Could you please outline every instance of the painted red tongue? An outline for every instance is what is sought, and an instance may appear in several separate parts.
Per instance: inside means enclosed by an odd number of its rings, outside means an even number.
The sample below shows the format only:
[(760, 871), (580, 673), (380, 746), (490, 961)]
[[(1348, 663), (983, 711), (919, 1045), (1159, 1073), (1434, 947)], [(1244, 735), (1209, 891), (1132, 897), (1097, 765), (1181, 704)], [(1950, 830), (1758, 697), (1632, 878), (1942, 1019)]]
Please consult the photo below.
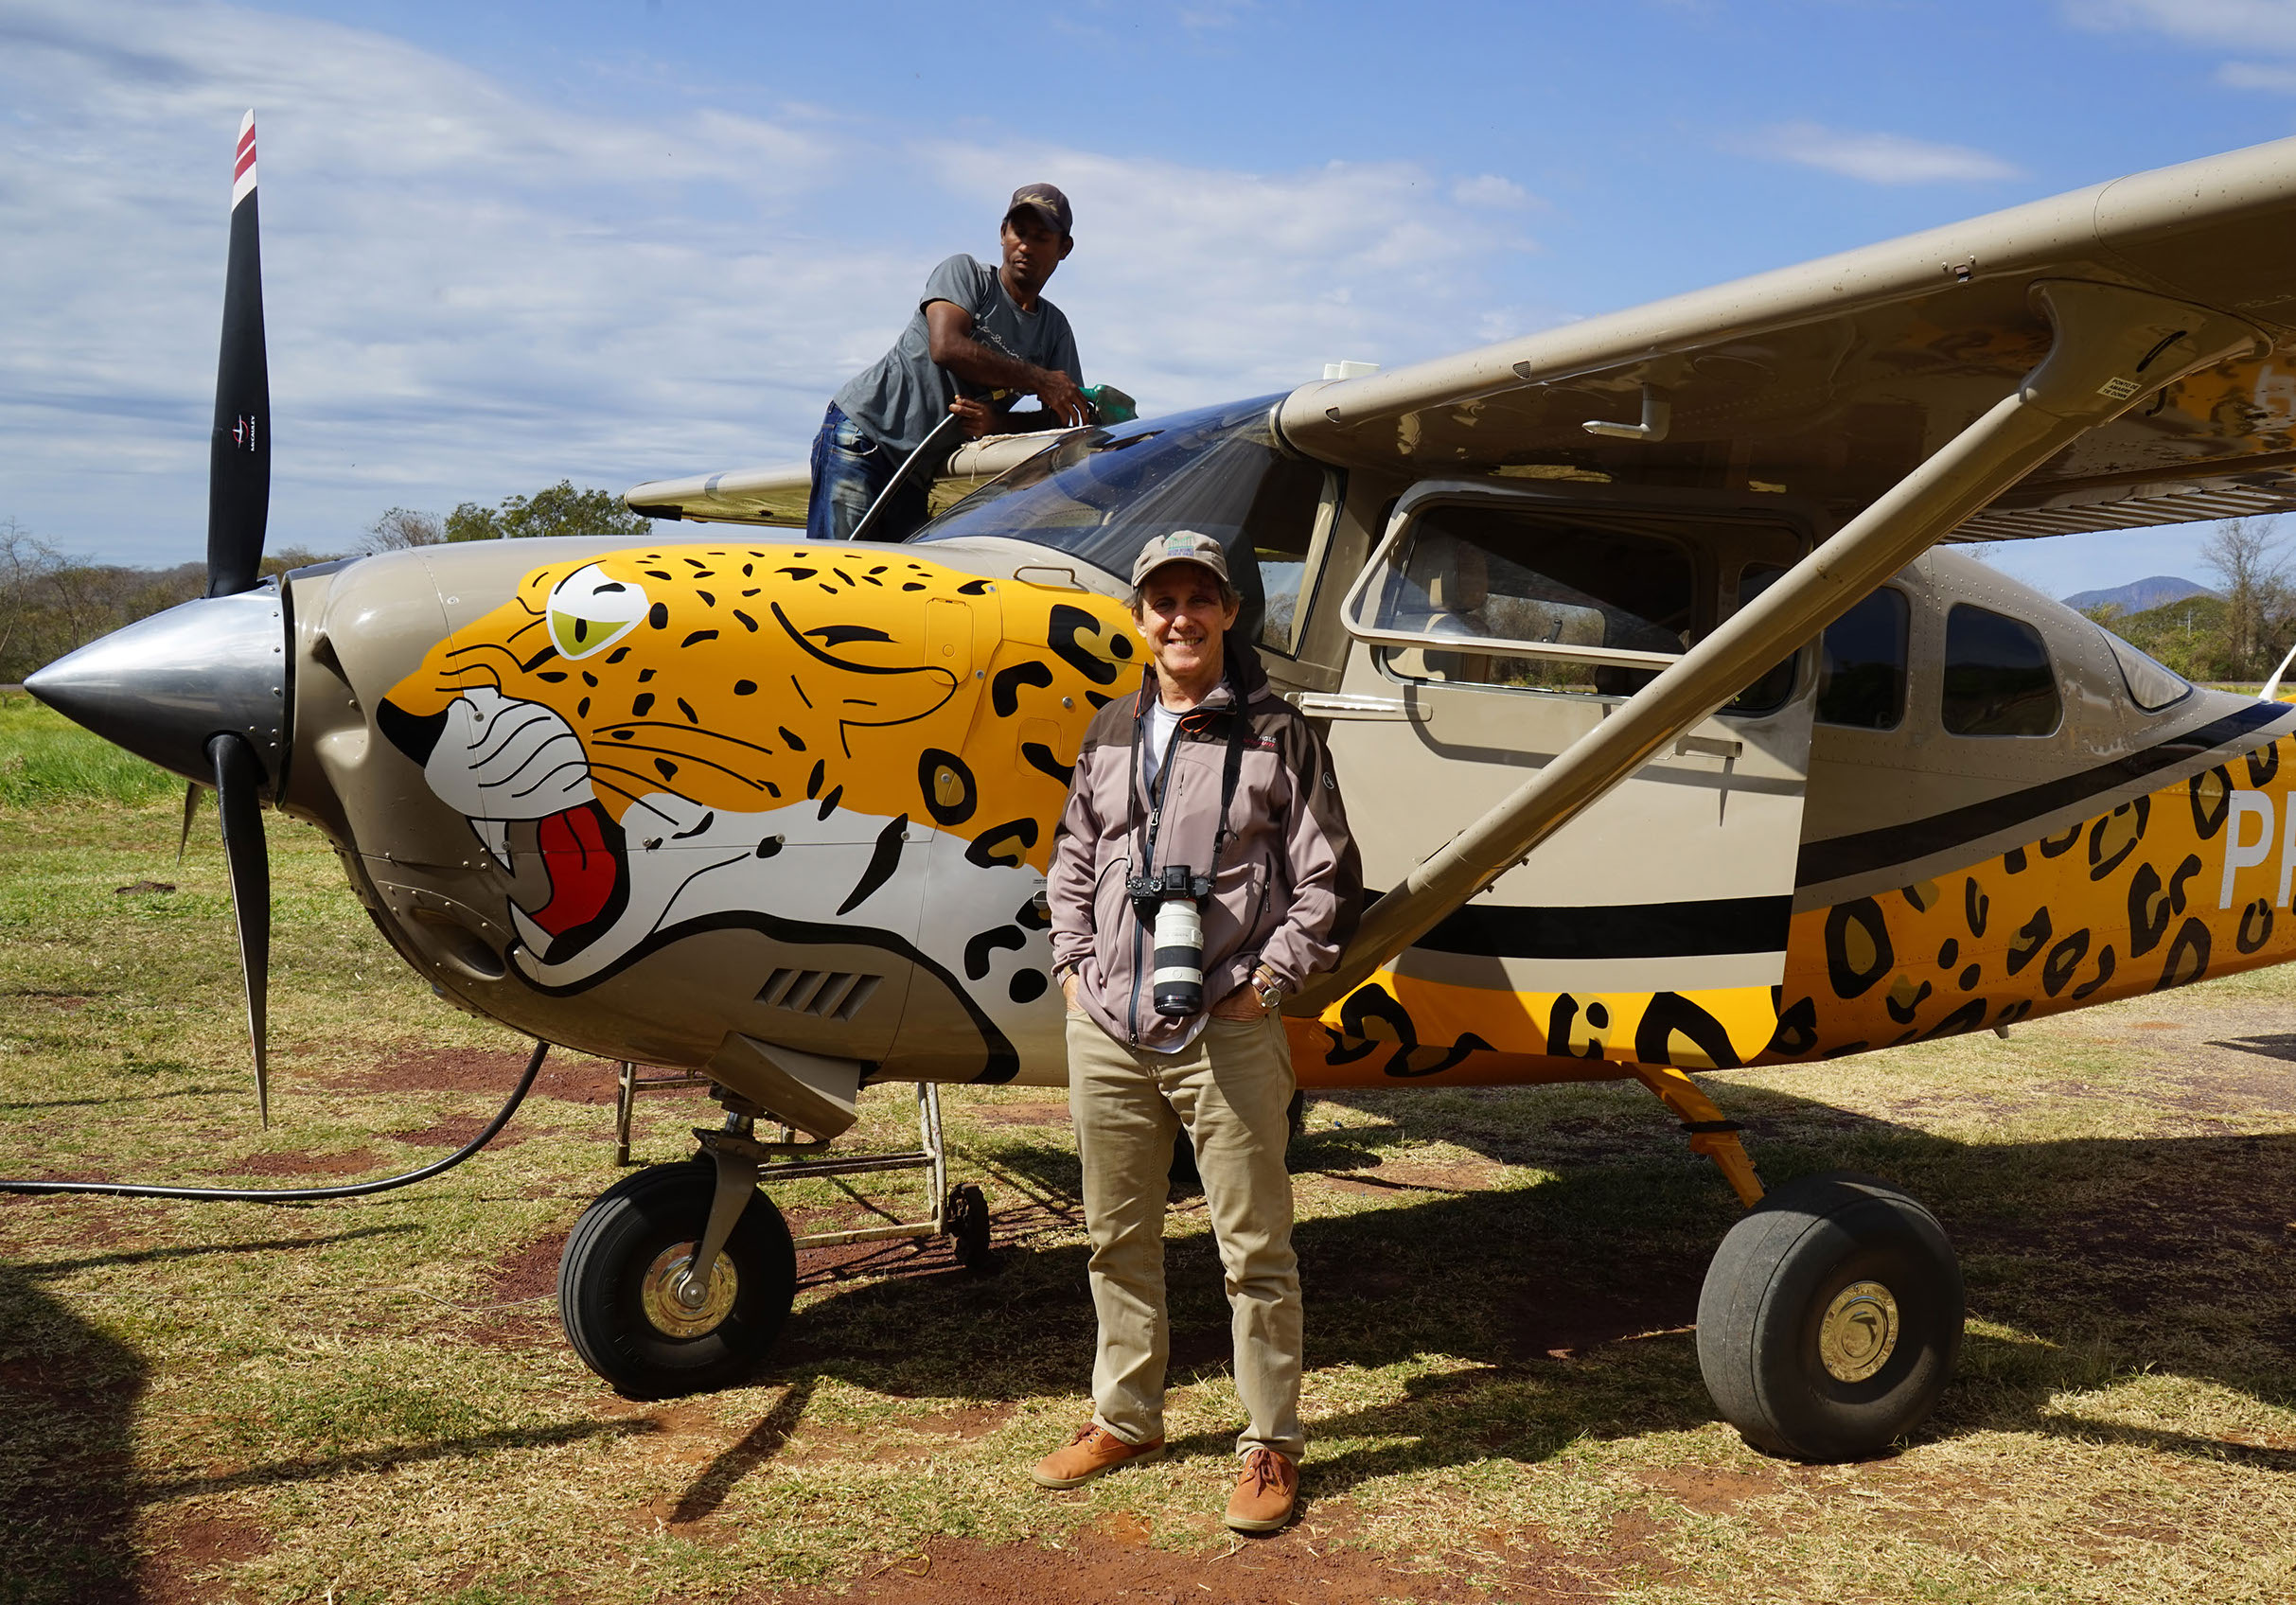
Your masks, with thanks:
[(536, 925), (554, 937), (588, 924), (603, 911), (614, 890), (619, 867), (607, 848), (594, 808), (587, 804), (545, 818), (539, 825), (538, 847), (550, 876), (551, 899), (543, 908), (529, 915)]

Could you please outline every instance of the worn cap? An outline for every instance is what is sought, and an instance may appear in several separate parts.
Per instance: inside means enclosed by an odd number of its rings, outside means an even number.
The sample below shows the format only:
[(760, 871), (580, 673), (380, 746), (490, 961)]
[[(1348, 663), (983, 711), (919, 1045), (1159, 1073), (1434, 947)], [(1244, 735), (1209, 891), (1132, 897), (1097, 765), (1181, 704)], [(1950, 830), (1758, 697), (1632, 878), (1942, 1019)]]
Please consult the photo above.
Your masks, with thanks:
[(1132, 570), (1132, 584), (1139, 587), (1157, 569), (1171, 562), (1181, 561), (1196, 563), (1211, 571), (1225, 583), (1231, 583), (1225, 551), (1215, 539), (1201, 533), (1182, 530), (1151, 538), (1140, 550)]
[(1030, 184), (1015, 191), (1008, 206), (1006, 217), (1024, 208), (1035, 211), (1065, 238), (1072, 234), (1072, 209), (1064, 192), (1051, 184)]

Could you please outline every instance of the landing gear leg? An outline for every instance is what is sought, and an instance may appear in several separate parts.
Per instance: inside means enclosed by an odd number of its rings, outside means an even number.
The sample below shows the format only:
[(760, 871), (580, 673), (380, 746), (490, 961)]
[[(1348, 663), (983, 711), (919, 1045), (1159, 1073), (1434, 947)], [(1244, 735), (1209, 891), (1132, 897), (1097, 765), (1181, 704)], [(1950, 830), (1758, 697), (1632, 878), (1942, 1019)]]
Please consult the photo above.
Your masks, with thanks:
[(1751, 1208), (1763, 1200), (1764, 1189), (1739, 1136), (1743, 1127), (1728, 1120), (1687, 1073), (1676, 1067), (1636, 1064), (1631, 1067), (1636, 1077), (1674, 1113), (1688, 1136), (1692, 1151), (1711, 1157), (1746, 1208)]

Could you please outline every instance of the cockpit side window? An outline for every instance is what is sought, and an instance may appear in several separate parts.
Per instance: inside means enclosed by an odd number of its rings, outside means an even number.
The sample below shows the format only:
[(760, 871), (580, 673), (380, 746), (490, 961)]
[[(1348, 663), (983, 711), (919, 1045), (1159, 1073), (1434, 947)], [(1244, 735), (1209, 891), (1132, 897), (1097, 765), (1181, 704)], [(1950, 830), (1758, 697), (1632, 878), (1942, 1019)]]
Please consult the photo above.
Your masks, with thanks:
[(1867, 595), (1825, 629), (1814, 716), (1822, 724), (1886, 732), (1899, 726), (1905, 710), (1910, 608), (1903, 592), (1884, 586)]
[(1378, 597), (1376, 627), (1401, 633), (1522, 644), (1521, 653), (1430, 647), (1385, 648), (1387, 669), (1401, 679), (1607, 695), (1628, 695), (1652, 679), (1660, 668), (1591, 661), (1540, 648), (1563, 647), (1676, 656), (1696, 626), (1697, 568), (1687, 548), (1670, 538), (1565, 514), (1475, 503), (1437, 503), (1419, 514)]
[(1940, 709), (1943, 727), (1949, 733), (1967, 736), (2039, 736), (2052, 733), (2061, 721), (2062, 704), (2056, 675), (2040, 633), (2027, 623), (1971, 604), (1955, 604), (1948, 613)]

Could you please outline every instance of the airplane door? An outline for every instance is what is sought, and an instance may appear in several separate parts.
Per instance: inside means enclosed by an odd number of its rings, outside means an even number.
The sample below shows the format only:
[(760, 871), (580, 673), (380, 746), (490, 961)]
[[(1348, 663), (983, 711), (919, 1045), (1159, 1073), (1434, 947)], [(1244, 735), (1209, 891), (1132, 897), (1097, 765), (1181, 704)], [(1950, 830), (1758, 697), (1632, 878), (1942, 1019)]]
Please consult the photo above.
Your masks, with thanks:
[[(1742, 504), (1687, 496), (1639, 507), (1470, 482), (1426, 482), (1404, 498), (1346, 608), (1352, 646), (1337, 695), (1301, 697), (1303, 711), (1330, 718), (1329, 736), (1371, 891), (1385, 890), (1589, 730), (1809, 546), (1809, 530), (1787, 511), (1752, 517)], [(1349, 1035), (1403, 1041), (1387, 1074), (1426, 1074), (1473, 1049), (1699, 1066), (1743, 1062), (1771, 1040), (1791, 913), (1809, 752), (1813, 677), (1789, 661), (1672, 744), (1339, 1006)]]

